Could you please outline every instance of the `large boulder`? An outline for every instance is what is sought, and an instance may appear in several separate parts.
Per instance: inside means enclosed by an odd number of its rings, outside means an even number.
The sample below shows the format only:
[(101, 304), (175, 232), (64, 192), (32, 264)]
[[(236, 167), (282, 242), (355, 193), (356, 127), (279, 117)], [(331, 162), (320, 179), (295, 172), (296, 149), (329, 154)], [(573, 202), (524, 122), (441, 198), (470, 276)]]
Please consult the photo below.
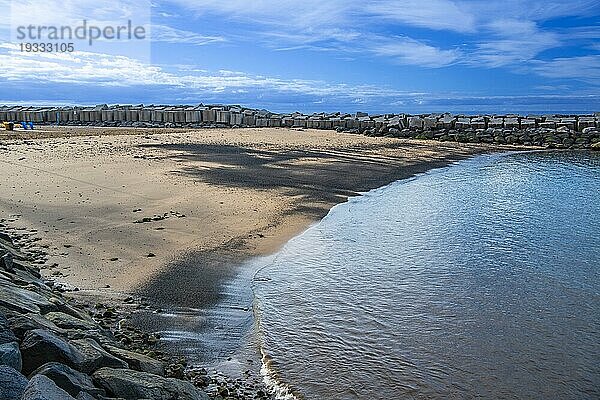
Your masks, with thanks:
[(408, 121), (409, 128), (414, 129), (423, 129), (424, 124), (424, 120), (422, 118), (418, 117), (410, 117), (409, 116)]
[(84, 373), (90, 373), (102, 367), (124, 368), (128, 368), (128, 364), (107, 352), (94, 340), (89, 338), (74, 340), (70, 342), (47, 330), (36, 329), (26, 333), (21, 346), (21, 350), (23, 362), (23, 372), (29, 374), (34, 370), (46, 363), (53, 362), (58, 362), (66, 365)]
[(43, 375), (49, 378), (59, 387), (67, 392), (74, 397), (78, 396), (80, 392), (84, 392), (94, 396), (100, 395), (104, 396), (105, 392), (101, 389), (94, 387), (92, 380), (89, 376), (60, 363), (52, 362), (43, 365), (32, 373), (33, 376), (38, 375)]
[(23, 362), (23, 373), (29, 374), (44, 364), (51, 362), (59, 362), (77, 369), (78, 366), (85, 362), (85, 355), (75, 347), (55, 334), (46, 330), (36, 329), (26, 333), (21, 344), (21, 351)]
[(11, 342), (9, 343), (0, 344), (0, 365), (6, 365), (11, 367), (20, 372), (22, 368), (22, 361), (18, 343), (16, 342)]
[(7, 400), (21, 400), (23, 394), (28, 384), (26, 377), (16, 370), (8, 366), (0, 366), (0, 399)]
[(80, 320), (89, 322), (94, 324), (96, 327), (97, 330), (97, 324), (94, 323), (94, 321), (89, 314), (85, 311), (69, 304), (62, 298), (53, 297), (49, 300), (56, 306), (56, 310)]
[(76, 400), (65, 391), (57, 386), (51, 379), (43, 375), (35, 375), (29, 382), (22, 397), (22, 400)]
[(24, 289), (10, 282), (4, 280), (0, 280), (0, 311), (4, 311), (8, 315), (15, 315), (23, 313), (44, 313), (54, 311), (56, 307), (45, 298), (32, 291)]
[(120, 368), (129, 368), (128, 364), (124, 361), (112, 355), (105, 350), (93, 339), (90, 338), (78, 339), (71, 342), (84, 356), (84, 360), (75, 368), (85, 373), (90, 373), (103, 367)]
[(93, 374), (93, 378), (96, 385), (106, 390), (108, 394), (117, 397), (128, 399), (185, 400), (208, 400), (208, 396), (203, 392), (198, 390), (192, 383), (172, 378), (166, 378), (152, 374), (130, 370), (106, 368), (102, 368)]
[(58, 327), (56, 325), (39, 314), (30, 313), (28, 314), (24, 314), (12, 317), (9, 320), (11, 330), (21, 341), (27, 332), (31, 330), (42, 329), (51, 331), (55, 333), (63, 334), (66, 332)]
[(165, 370), (165, 366), (163, 362), (156, 360), (145, 355), (126, 350), (113, 346), (105, 346), (106, 350), (115, 356), (127, 362), (130, 368), (139, 371), (164, 376)]
[(3, 278), (7, 281), (9, 281), (18, 286), (23, 287), (30, 285), (32, 285), (31, 288), (35, 287), (36, 293), (37, 291), (49, 293), (49, 288), (45, 284), (41, 278), (37, 274), (33, 274), (31, 269), (19, 264), (19, 262), (14, 262), (12, 272), (3, 274)]

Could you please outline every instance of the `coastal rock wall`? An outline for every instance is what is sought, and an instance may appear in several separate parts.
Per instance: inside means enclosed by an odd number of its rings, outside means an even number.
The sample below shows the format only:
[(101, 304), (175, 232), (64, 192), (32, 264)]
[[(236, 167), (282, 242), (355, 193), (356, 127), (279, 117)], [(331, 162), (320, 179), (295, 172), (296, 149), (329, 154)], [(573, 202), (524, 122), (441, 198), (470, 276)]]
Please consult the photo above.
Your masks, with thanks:
[(277, 127), (327, 129), (372, 136), (430, 139), (476, 143), (514, 144), (563, 148), (588, 148), (600, 141), (600, 112), (593, 115), (481, 115), (475, 116), (444, 114), (411, 115), (403, 114), (370, 114), (358, 112), (354, 114), (340, 113), (317, 113), (308, 115), (300, 113), (280, 114), (232, 105), (202, 105), (195, 106), (115, 105), (100, 105), (93, 107), (46, 107), (0, 106), (0, 121), (29, 122), (41, 124), (140, 127)]
[(130, 399), (151, 398), (193, 400), (210, 398), (200, 387), (206, 387), (210, 381), (206, 375), (194, 380), (184, 374), (183, 365), (169, 362), (170, 358), (153, 347), (158, 338), (132, 327), (127, 320), (129, 313), (123, 313), (97, 302), (95, 306), (81, 304), (63, 296), (65, 289), (54, 281), (42, 278), (39, 267), (46, 259), (42, 253), (24, 253), (8, 234), (3, 233), (4, 227), (0, 223), (0, 399), (15, 400), (54, 399), (94, 399), (117, 398)]
[(132, 324), (131, 315), (139, 310), (159, 312), (145, 300), (110, 292), (105, 296), (77, 296), (78, 289), (63, 284), (56, 280), (62, 275), (53, 273), (46, 277), (40, 272), (53, 269), (43, 247), (35, 247), (39, 237), (32, 232), (8, 226), (0, 219), (0, 400), (65, 400), (86, 399), (95, 400), (122, 399), (127, 400), (152, 399), (203, 400), (229, 398), (249, 398), (267, 400), (273, 398), (256, 378), (243, 380), (208, 371), (198, 366), (189, 365), (182, 356), (164, 352), (160, 346), (160, 333), (146, 333)]

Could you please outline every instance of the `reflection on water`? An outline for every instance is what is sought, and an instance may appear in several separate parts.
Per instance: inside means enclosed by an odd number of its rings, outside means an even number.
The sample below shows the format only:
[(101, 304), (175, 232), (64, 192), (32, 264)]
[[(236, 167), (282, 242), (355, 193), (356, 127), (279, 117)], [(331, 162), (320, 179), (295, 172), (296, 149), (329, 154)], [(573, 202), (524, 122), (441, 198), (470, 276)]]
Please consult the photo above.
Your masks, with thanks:
[(290, 242), (254, 279), (255, 307), (267, 378), (283, 390), (305, 399), (488, 398), (599, 398), (600, 390), (600, 155), (586, 152), (559, 152), (483, 156), (406, 181), (397, 182), (336, 207), (322, 222)]

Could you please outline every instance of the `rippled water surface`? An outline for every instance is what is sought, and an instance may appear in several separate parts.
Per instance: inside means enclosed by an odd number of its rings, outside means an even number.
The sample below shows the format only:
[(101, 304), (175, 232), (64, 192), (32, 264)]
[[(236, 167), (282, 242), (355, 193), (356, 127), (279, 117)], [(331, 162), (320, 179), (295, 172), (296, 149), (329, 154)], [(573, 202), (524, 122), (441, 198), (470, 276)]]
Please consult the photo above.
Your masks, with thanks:
[(305, 399), (490, 398), (600, 398), (600, 155), (586, 152), (535, 153), (480, 157), (406, 181), (397, 182), (335, 207), (323, 221), (289, 243), (254, 279), (255, 307), (267, 378), (281, 390)]

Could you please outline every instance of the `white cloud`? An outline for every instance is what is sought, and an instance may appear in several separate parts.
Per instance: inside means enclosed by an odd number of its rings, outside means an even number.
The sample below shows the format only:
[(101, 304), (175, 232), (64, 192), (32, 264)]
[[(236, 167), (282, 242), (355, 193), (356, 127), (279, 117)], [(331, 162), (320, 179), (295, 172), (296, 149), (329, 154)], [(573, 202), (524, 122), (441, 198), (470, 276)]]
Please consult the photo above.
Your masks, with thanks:
[(164, 25), (152, 25), (151, 32), (152, 40), (160, 42), (189, 44), (201, 46), (203, 45), (228, 41), (222, 36), (209, 36), (174, 28)]
[(77, 84), (89, 84), (97, 86), (122, 87), (142, 85), (172, 87), (182, 90), (203, 93), (242, 93), (252, 90), (260, 90), (325, 97), (336, 96), (346, 98), (355, 97), (368, 98), (377, 98), (393, 96), (409, 96), (413, 94), (378, 86), (335, 84), (319, 81), (295, 79), (284, 79), (246, 74), (242, 72), (223, 70), (212, 73), (192, 67), (181, 66), (171, 71), (126, 57), (86, 52), (60, 53), (21, 53), (15, 45), (3, 43), (0, 46), (0, 79), (8, 81), (39, 82)]
[(138, 26), (150, 21), (151, 5), (150, 0), (118, 0), (107, 2), (100, 2), (92, 0), (14, 0), (9, 2), (11, 26), (26, 24), (41, 25), (71, 25), (79, 23), (84, 19), (97, 24), (110, 25), (120, 24), (128, 20), (139, 21)]
[(570, 40), (587, 39), (597, 41), (600, 37), (600, 25), (596, 26), (583, 26), (571, 28), (567, 29), (568, 30), (561, 31), (561, 35), (566, 39)]
[(561, 17), (567, 17), (571, 16), (582, 17), (588, 17), (592, 15), (597, 15), (600, 11), (600, 5), (597, 0), (508, 0), (494, 1), (490, 0), (468, 1), (461, 0), (460, 4), (464, 7), (470, 9), (473, 14), (477, 16), (482, 23), (492, 20), (501, 19), (515, 19), (537, 21), (543, 21)]
[(10, 81), (35, 81), (65, 83), (77, 83), (82, 84), (91, 83), (108, 86), (121, 86), (137, 82), (141, 84), (169, 84), (174, 83), (172, 77), (164, 73), (157, 67), (146, 65), (134, 59), (128, 57), (77, 51), (72, 53), (21, 53), (16, 45), (4, 43), (0, 47), (5, 51), (0, 52), (0, 78)]
[(364, 8), (366, 12), (371, 14), (379, 20), (390, 20), (413, 26), (437, 30), (447, 30), (461, 32), (471, 32), (475, 30), (475, 16), (471, 14), (469, 7), (464, 7), (454, 1), (446, 0), (400, 0), (380, 1), (368, 2)]
[(262, 37), (264, 45), (281, 50), (296, 50), (301, 49), (320, 50), (333, 50), (351, 53), (361, 52), (390, 57), (396, 62), (423, 66), (438, 67), (451, 63), (456, 58), (456, 51), (440, 49), (430, 44), (425, 44), (417, 39), (406, 38), (400, 41), (396, 36), (385, 37), (369, 29), (381, 23), (422, 27), (431, 29), (469, 32), (475, 29), (475, 19), (467, 9), (450, 0), (399, 0), (366, 2), (355, 0), (258, 0), (249, 2), (244, 0), (170, 0), (170, 2), (191, 10), (199, 17), (214, 15), (227, 19), (249, 23), (254, 27), (250, 35)]
[[(501, 67), (532, 71), (530, 61), (534, 60), (544, 51), (563, 46), (574, 35), (595, 35), (596, 26), (580, 32), (541, 29), (541, 21), (561, 17), (599, 15), (600, 3), (592, 0), (509, 0), (501, 1), (479, 0), (375, 0), (366, 2), (355, 0), (258, 0), (249, 2), (244, 0), (169, 0), (203, 17), (216, 16), (234, 21), (240, 21), (253, 27), (249, 40), (260, 39), (265, 46), (281, 50), (304, 50), (336, 52), (348, 56), (373, 55), (389, 59), (398, 64), (437, 68), (459, 63), (474, 67), (496, 68)], [(421, 39), (430, 35), (408, 37), (401, 34), (403, 27), (414, 27), (439, 31), (451, 31), (465, 36), (461, 47)], [(388, 34), (383, 33), (380, 27), (388, 28)], [(593, 48), (598, 44), (590, 44), (589, 48)]]
[(217, 14), (224, 18), (239, 19), (256, 23), (300, 28), (334, 26), (344, 24), (348, 12), (355, 0), (344, 1), (340, 0), (255, 0), (251, 1), (243, 0), (170, 0), (169, 3), (173, 3), (192, 11), (198, 15)]
[(491, 36), (489, 40), (477, 44), (477, 50), (473, 57), (472, 61), (478, 64), (482, 63), (487, 66), (494, 67), (516, 64), (533, 59), (540, 53), (546, 50), (560, 46), (561, 44), (560, 36), (553, 32), (549, 32), (539, 29), (536, 23), (532, 21), (528, 21), (511, 19), (500, 19), (491, 22), (485, 26), (491, 32)]
[(589, 56), (556, 58), (548, 61), (542, 61), (538, 60), (532, 61), (533, 70), (544, 77), (565, 79), (566, 78), (580, 79), (594, 85), (600, 85), (600, 55), (587, 55)]
[(440, 67), (449, 65), (457, 61), (461, 55), (458, 50), (443, 50), (407, 37), (397, 37), (385, 40), (383, 43), (373, 46), (372, 51), (376, 54), (382, 56), (389, 57), (401, 64), (419, 65), (429, 67)]
[(337, 28), (326, 28), (318, 30), (304, 30), (289, 32), (278, 30), (268, 30), (257, 32), (261, 37), (265, 39), (265, 44), (276, 49), (282, 49), (282, 44), (288, 49), (304, 48), (323, 49), (338, 49), (342, 50), (346, 44), (360, 42), (363, 37), (362, 33), (351, 29), (345, 30)]

